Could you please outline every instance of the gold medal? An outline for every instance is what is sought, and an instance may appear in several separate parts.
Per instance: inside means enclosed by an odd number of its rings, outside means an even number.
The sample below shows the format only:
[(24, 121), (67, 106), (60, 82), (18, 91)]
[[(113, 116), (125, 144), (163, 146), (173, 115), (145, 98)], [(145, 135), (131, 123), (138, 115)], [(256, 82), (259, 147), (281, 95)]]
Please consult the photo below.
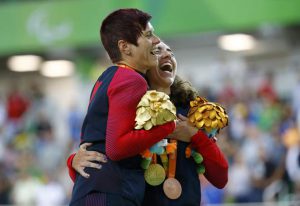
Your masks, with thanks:
[(174, 178), (169, 178), (164, 182), (163, 186), (163, 190), (166, 196), (170, 199), (175, 199), (179, 198), (182, 192), (182, 188), (180, 183), (179, 182), (179, 181)]
[(150, 185), (155, 186), (159, 185), (165, 180), (166, 174), (164, 168), (159, 164), (151, 164), (145, 172), (144, 175), (145, 181)]

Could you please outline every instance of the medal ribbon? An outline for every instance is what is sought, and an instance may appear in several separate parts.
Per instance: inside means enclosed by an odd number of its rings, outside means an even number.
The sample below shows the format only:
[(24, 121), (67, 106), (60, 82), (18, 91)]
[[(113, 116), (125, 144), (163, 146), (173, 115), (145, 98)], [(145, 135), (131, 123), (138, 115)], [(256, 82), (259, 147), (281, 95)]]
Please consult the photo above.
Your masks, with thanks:
[(174, 200), (180, 197), (180, 196), (182, 192), (182, 188), (179, 181), (175, 179), (176, 166), (177, 152), (177, 141), (175, 140), (170, 140), (170, 144), (176, 145), (176, 149), (172, 151), (169, 155), (169, 162), (168, 179), (166, 179), (163, 186), (163, 190), (166, 196), (170, 199)]
[(131, 70), (135, 71), (133, 68), (125, 64), (117, 64), (118, 67), (120, 67)]
[(157, 156), (155, 152), (152, 157), (152, 163), (155, 164), (157, 163)]
[[(176, 168), (177, 153), (177, 149), (175, 149), (174, 152), (170, 153), (169, 156), (169, 163), (168, 174), (168, 178), (175, 178)], [(170, 143), (174, 143), (177, 144), (177, 140), (172, 139), (171, 138)]]

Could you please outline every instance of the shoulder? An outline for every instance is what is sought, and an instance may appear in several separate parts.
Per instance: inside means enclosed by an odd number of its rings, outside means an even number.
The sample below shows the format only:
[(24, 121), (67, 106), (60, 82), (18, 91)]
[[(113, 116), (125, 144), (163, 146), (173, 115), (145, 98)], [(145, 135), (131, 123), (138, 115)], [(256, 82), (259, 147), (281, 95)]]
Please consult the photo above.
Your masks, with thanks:
[(134, 70), (121, 67), (117, 67), (117, 70), (114, 79), (123, 83), (129, 83), (142, 84), (147, 85), (147, 82), (145, 78), (142, 74), (139, 73)]
[(134, 70), (118, 67), (110, 83), (108, 91), (110, 95), (111, 94), (116, 92), (118, 93), (122, 93), (135, 92), (140, 93), (140, 92), (144, 94), (147, 90), (148, 86), (146, 79), (140, 74)]
[(133, 83), (140, 85), (140, 84), (145, 85), (147, 86), (148, 84), (145, 77), (141, 74), (132, 69), (122, 68), (124, 67), (119, 67), (114, 65), (109, 67), (99, 76), (98, 81), (110, 82), (110, 84), (112, 83), (113, 85), (118, 84), (116, 85), (121, 85), (130, 83), (134, 84)]

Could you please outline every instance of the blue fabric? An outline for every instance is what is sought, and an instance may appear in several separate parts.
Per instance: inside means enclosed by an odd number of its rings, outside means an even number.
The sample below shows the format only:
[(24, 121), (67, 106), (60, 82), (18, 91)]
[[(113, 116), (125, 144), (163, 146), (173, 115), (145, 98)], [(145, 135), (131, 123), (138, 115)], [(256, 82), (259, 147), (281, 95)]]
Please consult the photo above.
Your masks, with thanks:
[[(89, 178), (85, 178), (78, 174), (77, 175), (73, 189), (71, 201), (71, 205), (76, 205), (89, 194), (92, 192), (108, 194), (114, 194), (116, 198), (113, 199), (113, 203), (109, 206), (132, 205), (140, 205), (143, 199), (145, 184), (142, 168), (140, 166), (141, 158), (140, 155), (119, 161), (112, 161), (108, 159), (107, 163), (103, 164), (101, 170), (92, 168), (85, 168), (85, 170), (90, 176)], [(81, 137), (82, 143), (87, 142), (93, 143), (92, 147), (88, 147), (88, 150), (93, 151), (97, 151), (105, 154), (105, 142), (109, 105), (107, 91), (112, 80), (118, 69), (118, 66), (112, 66), (105, 71), (99, 78), (97, 82), (101, 82), (101, 84), (94, 96), (90, 101), (90, 102), (86, 116), (84, 120), (81, 132)], [(126, 199), (130, 200), (131, 204), (126, 204), (122, 201)], [(92, 90), (91, 97), (92, 97), (93, 91)]]
[(95, 192), (91, 192), (83, 198), (78, 201), (75, 203), (70, 204), (70, 206), (121, 206), (136, 206), (135, 202), (118, 195), (106, 193)]
[(116, 72), (118, 68), (117, 65), (109, 68), (98, 78), (98, 82), (101, 82), (101, 85), (95, 94), (94, 98), (90, 102), (87, 113), (84, 120), (81, 132), (81, 138), (83, 142), (94, 142), (105, 141), (106, 133), (107, 122), (108, 112), (109, 108), (107, 91), (110, 83)]
[[(143, 206), (151, 206), (155, 205), (164, 206), (199, 206), (201, 199), (200, 182), (198, 176), (196, 168), (196, 164), (193, 158), (185, 158), (185, 150), (189, 143), (182, 142), (178, 141), (177, 150), (177, 154), (176, 171), (175, 178), (181, 183), (182, 189), (182, 193), (180, 197), (176, 200), (172, 200), (166, 197), (163, 191), (163, 184), (158, 186), (154, 187), (150, 185), (146, 184), (146, 190), (144, 199)], [(189, 106), (185, 108), (177, 108), (177, 114), (181, 114), (186, 116), (189, 110)]]

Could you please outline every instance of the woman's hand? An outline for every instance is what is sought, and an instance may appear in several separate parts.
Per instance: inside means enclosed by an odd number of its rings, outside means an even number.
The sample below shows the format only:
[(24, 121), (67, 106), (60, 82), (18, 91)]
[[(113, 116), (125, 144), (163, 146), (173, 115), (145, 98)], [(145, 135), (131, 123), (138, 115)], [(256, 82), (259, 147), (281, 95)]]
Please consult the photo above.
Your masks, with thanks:
[(190, 142), (193, 135), (194, 136), (198, 131), (198, 129), (191, 124), (188, 118), (180, 114), (178, 116), (178, 120), (176, 123), (176, 127), (173, 133), (167, 137), (172, 138), (181, 141), (186, 142)]
[(78, 151), (75, 155), (72, 162), (72, 167), (81, 175), (86, 178), (88, 178), (90, 175), (85, 172), (84, 169), (85, 167), (89, 167), (99, 169), (101, 168), (101, 164), (92, 162), (93, 161), (101, 162), (103, 163), (107, 162), (107, 158), (104, 154), (94, 151), (87, 151), (86, 149), (87, 147), (92, 145), (92, 143), (85, 143), (81, 145), (79, 150)]

